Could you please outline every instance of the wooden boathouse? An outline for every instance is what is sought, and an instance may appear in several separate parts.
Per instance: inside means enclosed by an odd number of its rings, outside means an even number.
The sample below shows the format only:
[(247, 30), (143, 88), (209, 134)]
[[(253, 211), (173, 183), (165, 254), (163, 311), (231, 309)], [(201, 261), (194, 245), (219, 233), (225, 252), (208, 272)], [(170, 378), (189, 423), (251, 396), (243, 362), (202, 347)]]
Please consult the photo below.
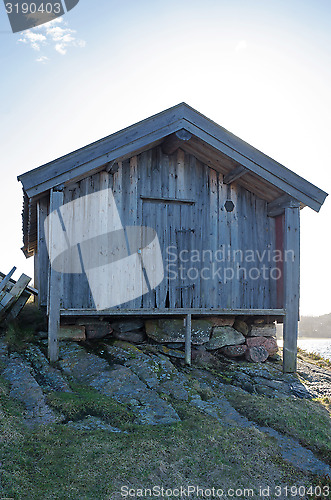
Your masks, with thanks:
[[(24, 252), (27, 257), (35, 256), (35, 286), (39, 291), (39, 306), (46, 308), (49, 320), (49, 353), (52, 361), (58, 358), (57, 332), (62, 318), (75, 318), (141, 316), (174, 316), (186, 318), (187, 353), (189, 348), (191, 318), (210, 315), (263, 316), (272, 321), (284, 322), (284, 372), (295, 372), (299, 311), (300, 240), (300, 210), (306, 206), (318, 212), (327, 196), (325, 192), (243, 141), (187, 105), (182, 103), (56, 160), (19, 176), (24, 192), (23, 224)], [(58, 213), (69, 203), (95, 193), (104, 193), (107, 189), (111, 191), (123, 227), (150, 227), (157, 234), (164, 267), (164, 274), (158, 285), (142, 291), (140, 296), (108, 308), (98, 308), (84, 269), (61, 272), (50, 264), (48, 248), (56, 248), (60, 232), (65, 230), (64, 223), (59, 227), (49, 215)], [(79, 222), (83, 227), (90, 220), (105, 227), (114, 215), (106, 201), (101, 211), (99, 204), (81, 205), (70, 221), (72, 227)], [(116, 280), (116, 289), (120, 292), (123, 280), (104, 271), (99, 278), (101, 289), (106, 289), (110, 281)], [(96, 242), (95, 257), (100, 253)], [(122, 277), (128, 271), (123, 266)]]

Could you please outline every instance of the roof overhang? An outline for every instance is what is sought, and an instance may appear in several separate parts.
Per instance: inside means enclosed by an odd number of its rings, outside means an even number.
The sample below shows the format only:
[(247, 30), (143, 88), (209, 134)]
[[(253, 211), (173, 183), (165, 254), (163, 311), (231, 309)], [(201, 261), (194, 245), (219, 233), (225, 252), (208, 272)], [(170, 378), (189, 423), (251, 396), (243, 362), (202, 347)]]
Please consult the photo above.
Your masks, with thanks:
[[(52, 188), (70, 183), (104, 169), (106, 165), (114, 161), (120, 161), (155, 146), (163, 143), (165, 147), (181, 147), (189, 153), (194, 154), (208, 165), (223, 173), (227, 182), (237, 181), (244, 187), (251, 190), (270, 202), (285, 195), (319, 212), (327, 193), (248, 144), (186, 104), (180, 104), (67, 155), (19, 176), (18, 180), (22, 182), (24, 191), (29, 198), (39, 197)], [(269, 199), (266, 194), (269, 186)]]

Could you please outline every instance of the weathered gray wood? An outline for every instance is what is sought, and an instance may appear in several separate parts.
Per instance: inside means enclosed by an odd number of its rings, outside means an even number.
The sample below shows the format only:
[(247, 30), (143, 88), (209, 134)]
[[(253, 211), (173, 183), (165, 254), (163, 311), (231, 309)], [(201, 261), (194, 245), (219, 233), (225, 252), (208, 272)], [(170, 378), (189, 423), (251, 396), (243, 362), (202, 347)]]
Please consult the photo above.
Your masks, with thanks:
[(192, 318), (191, 314), (187, 314), (186, 316), (185, 335), (185, 361), (186, 365), (190, 366), (191, 364), (191, 318)]
[(16, 270), (16, 269), (15, 265), (8, 274), (8, 275), (5, 276), (0, 283), (0, 292), (2, 292), (6, 287), (8, 283), (9, 283), (12, 276)]
[(268, 212), (267, 212), (269, 217), (275, 217), (284, 213), (285, 208), (290, 207), (294, 208), (296, 207), (300, 207), (300, 202), (297, 201), (287, 195), (282, 195), (282, 196), (278, 198), (272, 202), (268, 203)]
[[(283, 358), (283, 371), (286, 373), (292, 373), (296, 371), (297, 359), (297, 347), (298, 327), (299, 311), (300, 279), (300, 211), (299, 207), (285, 207), (284, 248), (285, 252), (284, 263), (284, 302), (286, 313), (284, 320), (283, 333), (284, 337)], [(286, 251), (292, 251), (292, 256), (288, 253), (286, 256)]]
[[(48, 354), (50, 362), (57, 362), (59, 355), (58, 335), (60, 324), (61, 289), (61, 274), (53, 269), (50, 264), (49, 277), (49, 296), (48, 319)], [(50, 199), (50, 213), (51, 213), (61, 207), (63, 203), (63, 192), (51, 190)], [(56, 232), (55, 228), (52, 224), (49, 229), (49, 241), (50, 257), (52, 254), (52, 249), (56, 247), (59, 236)]]
[(251, 309), (211, 308), (191, 308), (187, 309), (183, 308), (147, 309), (114, 309), (116, 308), (99, 311), (92, 309), (61, 309), (61, 316), (66, 317), (82, 317), (99, 316), (103, 317), (110, 316), (125, 316), (129, 315), (142, 316), (152, 316), (156, 315), (163, 316), (171, 315), (178, 316), (183, 316), (190, 314), (197, 316), (206, 316), (211, 315), (224, 316), (262, 316), (281, 317), (285, 316), (285, 309)]
[(35, 255), (35, 285), (39, 291), (38, 298), (38, 306), (47, 306), (48, 281), (49, 259), (46, 241), (47, 239), (47, 235), (45, 235), (45, 221), (48, 214), (48, 203), (49, 205), (48, 197), (44, 197), (37, 201), (37, 251)]
[[(26, 288), (27, 292), (31, 294), (32, 295), (37, 296), (38, 294), (38, 290), (31, 286), (27, 286)], [(0, 278), (5, 278), (6, 275), (4, 273), (0, 272)], [(10, 281), (10, 282), (13, 286), (16, 282), (15, 280), (11, 278)]]
[(226, 184), (230, 184), (244, 175), (248, 172), (249, 172), (249, 170), (241, 165), (238, 166), (230, 172), (224, 176), (223, 183)]
[(10, 309), (7, 315), (6, 316), (6, 320), (7, 324), (10, 321), (14, 320), (19, 314), (24, 307), (28, 300), (29, 300), (30, 294), (25, 291), (24, 291), (17, 301), (16, 302)]
[(166, 137), (162, 144), (162, 152), (167, 155), (171, 155), (172, 154), (179, 148), (183, 145), (183, 142), (187, 142), (191, 139), (192, 135), (184, 129), (181, 129), (175, 133), (170, 135)]
[[(267, 169), (265, 163), (270, 164), (266, 159), (262, 166), (254, 162), (254, 160), (244, 156), (242, 152), (231, 148), (216, 137), (212, 136), (206, 131), (196, 125), (187, 122), (185, 128), (205, 142), (230, 158), (236, 162), (241, 164), (252, 172), (276, 187), (280, 189), (292, 197), (300, 201), (314, 210), (319, 211), (328, 193), (323, 192), (314, 186), (298, 176), (298, 181), (290, 183), (286, 176), (290, 171), (281, 165), (274, 162), (277, 165), (270, 172), (271, 168)], [(300, 185), (300, 189), (295, 186)], [(304, 189), (305, 192), (299, 190)]]
[(157, 144), (166, 136), (184, 129), (227, 156), (238, 164), (242, 165), (296, 199), (318, 211), (326, 198), (326, 193), (238, 138), (185, 104), (181, 104), (95, 143), (19, 177), (29, 197), (34, 196), (64, 182), (71, 182), (75, 179), (81, 178), (88, 173), (102, 168), (107, 163), (113, 160), (128, 157), (132, 154)]
[(151, 202), (164, 204), (165, 203), (183, 203), (192, 205), (196, 203), (196, 200), (190, 199), (185, 199), (179, 198), (181, 199), (176, 198), (162, 197), (161, 196), (157, 198), (156, 197), (140, 195), (142, 200), (147, 202), (149, 201)]
[(5, 294), (0, 303), (0, 318), (4, 317), (6, 312), (12, 307), (21, 296), (31, 280), (32, 279), (24, 274), (22, 274), (18, 281), (15, 283), (9, 292)]

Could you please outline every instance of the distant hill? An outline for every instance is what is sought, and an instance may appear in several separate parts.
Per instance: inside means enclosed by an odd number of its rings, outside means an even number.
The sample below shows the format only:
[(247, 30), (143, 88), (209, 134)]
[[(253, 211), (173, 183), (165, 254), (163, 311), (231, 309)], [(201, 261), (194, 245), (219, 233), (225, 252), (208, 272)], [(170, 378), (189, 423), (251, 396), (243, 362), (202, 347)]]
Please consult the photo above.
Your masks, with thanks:
[(300, 320), (299, 327), (299, 337), (320, 338), (331, 338), (331, 313), (317, 317), (307, 316), (302, 316)]

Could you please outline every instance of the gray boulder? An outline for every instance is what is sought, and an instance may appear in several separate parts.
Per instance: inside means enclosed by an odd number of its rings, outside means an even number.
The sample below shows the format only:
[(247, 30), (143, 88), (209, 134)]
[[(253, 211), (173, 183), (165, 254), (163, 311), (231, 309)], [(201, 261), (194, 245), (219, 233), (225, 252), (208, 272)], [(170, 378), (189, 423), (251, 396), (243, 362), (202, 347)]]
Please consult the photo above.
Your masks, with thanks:
[(144, 321), (139, 319), (129, 319), (131, 320), (115, 321), (111, 322), (110, 325), (113, 329), (114, 331), (122, 333), (134, 331), (138, 330), (144, 327)]
[[(177, 342), (182, 343), (185, 339), (185, 328), (183, 320), (179, 319), (161, 319), (159, 320), (147, 320), (145, 323), (146, 333), (148, 337), (160, 343), (175, 343)], [(212, 323), (207, 320), (192, 320), (192, 343), (196, 345), (200, 345), (209, 341), (211, 330), (212, 332)]]
[(214, 350), (219, 349), (223, 347), (244, 344), (245, 340), (245, 336), (233, 328), (228, 326), (222, 327), (216, 327), (214, 328), (212, 336), (210, 340), (206, 345), (206, 350)]

